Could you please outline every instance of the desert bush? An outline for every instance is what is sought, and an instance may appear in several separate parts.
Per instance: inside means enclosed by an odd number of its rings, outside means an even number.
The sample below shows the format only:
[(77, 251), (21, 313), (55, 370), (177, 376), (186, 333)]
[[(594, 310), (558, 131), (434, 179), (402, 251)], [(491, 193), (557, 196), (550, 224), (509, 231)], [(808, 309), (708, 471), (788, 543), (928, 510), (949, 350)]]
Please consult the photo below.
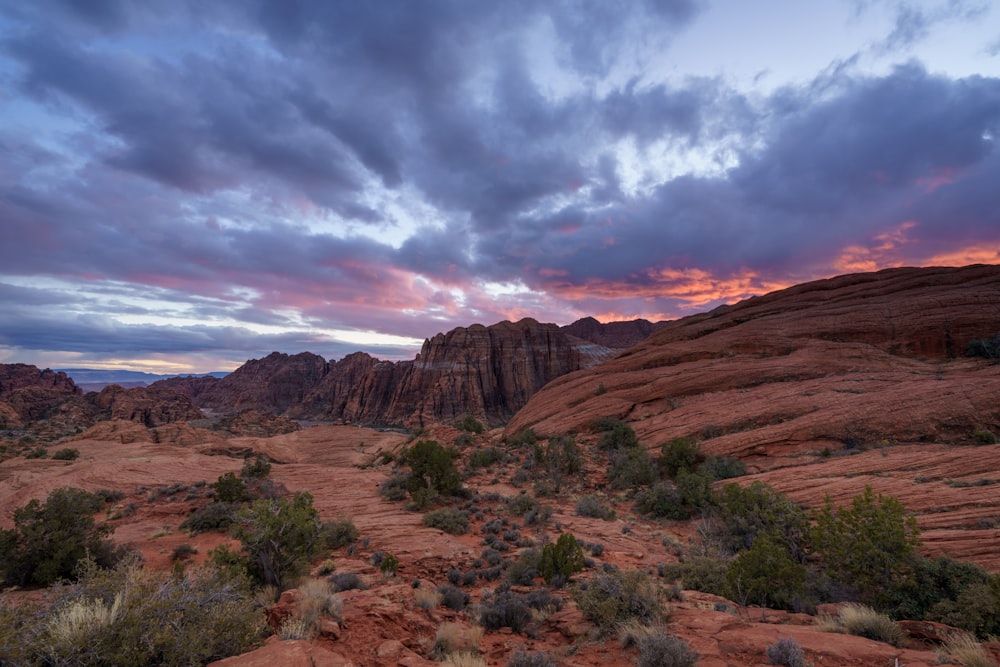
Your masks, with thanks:
[(756, 538), (752, 547), (739, 553), (728, 565), (726, 575), (730, 598), (745, 606), (752, 603), (767, 607), (779, 607), (791, 610), (801, 596), (807, 573), (805, 566), (793, 559), (782, 542), (771, 534), (761, 534)]
[(531, 511), (537, 511), (541, 506), (540, 502), (532, 496), (523, 492), (513, 497), (507, 502), (507, 509), (509, 513), (515, 516), (523, 516)]
[(79, 450), (74, 448), (65, 448), (57, 451), (52, 457), (53, 460), (60, 460), (71, 461), (77, 459), (80, 454)]
[(441, 597), (441, 604), (454, 611), (463, 611), (470, 601), (470, 596), (460, 589), (453, 585), (440, 585), (437, 590)]
[(400, 473), (390, 477), (382, 482), (379, 487), (379, 492), (381, 496), (391, 501), (400, 501), (406, 499), (407, 489), (407, 483), (409, 479), (409, 474), (405, 473)]
[(258, 455), (251, 458), (249, 457), (245, 459), (240, 475), (244, 479), (264, 479), (268, 477), (271, 471), (271, 465), (267, 457), (262, 455)]
[(453, 535), (461, 535), (468, 532), (469, 526), (468, 518), (464, 512), (455, 508), (440, 508), (426, 513), (423, 518), (424, 525), (432, 528), (436, 528)]
[(31, 449), (24, 455), (26, 459), (43, 459), (48, 457), (48, 452), (46, 448), (40, 445)]
[(529, 586), (533, 584), (535, 578), (540, 576), (540, 567), (542, 554), (541, 550), (533, 548), (528, 548), (521, 553), (520, 557), (509, 564), (506, 571), (506, 579), (511, 585), (524, 586)]
[(351, 572), (345, 572), (332, 575), (328, 580), (329, 581), (333, 592), (340, 592), (350, 590), (365, 590), (368, 588), (358, 574)]
[(328, 557), (321, 562), (316, 571), (317, 576), (328, 576), (336, 571), (336, 564), (334, 560)]
[(563, 582), (567, 581), (573, 574), (582, 570), (584, 566), (584, 554), (583, 550), (572, 533), (562, 533), (555, 543), (546, 544), (543, 548), (539, 564), (539, 572), (547, 584), (551, 584), (557, 576)]
[(598, 440), (598, 446), (600, 450), (610, 451), (622, 449), (636, 449), (640, 446), (634, 430), (625, 423), (619, 420), (604, 431)]
[(915, 520), (895, 497), (875, 494), (870, 486), (866, 486), (865, 491), (852, 499), (850, 507), (835, 508), (828, 496), (823, 507), (813, 513), (815, 523), (810, 535), (814, 550), (821, 557), (824, 570), (835, 582), (857, 590), (865, 601), (885, 604), (886, 590), (894, 587), (905, 574), (905, 567), (919, 541), (919, 532)]
[(449, 654), (463, 652), (476, 652), (483, 635), (483, 627), (471, 626), (453, 622), (443, 622), (438, 628), (435, 639), (435, 643), (433, 651), (434, 655), (443, 656)]
[(661, 481), (649, 488), (640, 491), (636, 494), (634, 506), (636, 511), (641, 514), (652, 517), (682, 520), (688, 518), (688, 512), (681, 502), (681, 495), (676, 485), (669, 481)]
[(436, 608), (442, 603), (443, 594), (438, 590), (419, 587), (414, 589), (414, 600), (417, 607), (426, 610), (430, 610)]
[(191, 535), (212, 531), (225, 532), (234, 523), (236, 508), (235, 504), (224, 502), (210, 502), (192, 512), (180, 525), (180, 529), (189, 531)]
[(327, 548), (331, 549), (335, 549), (346, 546), (355, 542), (358, 540), (360, 533), (350, 518), (341, 518), (333, 521), (323, 522), (321, 529), (324, 542)]
[(656, 478), (656, 472), (651, 458), (645, 449), (637, 446), (617, 449), (613, 450), (610, 456), (610, 461), (607, 473), (608, 480), (612, 488), (618, 490), (624, 490), (652, 484)]
[(785, 667), (806, 667), (804, 651), (795, 639), (790, 637), (785, 638), (781, 638), (766, 649), (766, 655), (770, 664)]
[(498, 565), (502, 562), (503, 558), (502, 554), (497, 550), (491, 547), (487, 547), (481, 554), (481, 558), (487, 563), (492, 566)]
[(989, 575), (986, 581), (971, 583), (962, 590), (955, 600), (943, 600), (934, 605), (929, 611), (926, 617), (973, 633), (983, 639), (1000, 635), (1000, 575)]
[(508, 626), (512, 631), (520, 633), (526, 630), (533, 618), (530, 607), (521, 596), (509, 591), (504, 591), (480, 602), (478, 610), (478, 623), (488, 630), (495, 631)]
[(978, 429), (972, 432), (972, 437), (973, 441), (978, 444), (998, 444), (998, 437), (991, 431), (986, 429)]
[(235, 531), (242, 544), (247, 560), (249, 573), (262, 583), (278, 586), (289, 583), (306, 570), (310, 558), (324, 546), (324, 538), (317, 512), (312, 504), (312, 496), (308, 493), (295, 493), (292, 499), (261, 499), (236, 513)]
[[(832, 627), (849, 634), (887, 643), (898, 646), (904, 636), (902, 629), (886, 615), (882, 614), (867, 606), (852, 603), (843, 605), (840, 609), (837, 617), (832, 620)], [(831, 623), (831, 618), (825, 620)]]
[(694, 667), (698, 657), (688, 644), (679, 638), (662, 632), (657, 632), (640, 639), (638, 643), (639, 655), (636, 661), (637, 667)]
[(618, 624), (634, 618), (645, 624), (651, 624), (662, 619), (665, 613), (657, 587), (644, 572), (634, 570), (630, 571), (613, 571), (600, 574), (574, 588), (572, 595), (581, 611), (594, 622), (602, 633), (607, 634), (613, 631)]
[(399, 564), (398, 558), (392, 554), (386, 554), (379, 564), (378, 566), (381, 573), (387, 575), (394, 575), (398, 572)]
[(505, 439), (508, 447), (519, 449), (533, 446), (537, 441), (537, 437), (534, 431), (529, 427), (524, 427), (515, 434)]
[(517, 649), (511, 656), (506, 664), (506, 667), (557, 667), (557, 663), (550, 659), (548, 655), (542, 651), (529, 653), (523, 647)]
[(703, 472), (715, 480), (724, 480), (742, 476), (746, 474), (746, 466), (742, 460), (736, 458), (721, 456), (707, 456), (697, 470)]
[(100, 496), (75, 488), (63, 487), (51, 492), (43, 504), (35, 498), (13, 512), (14, 528), (0, 530), (0, 577), (7, 583), (13, 585), (46, 585), (61, 579), (74, 579), (78, 563), (88, 555), (101, 567), (111, 567), (125, 554), (107, 538), (113, 529), (107, 524), (96, 526), (92, 515), (104, 507), (104, 501)]
[(484, 424), (470, 414), (464, 414), (453, 425), (460, 430), (481, 435), (485, 430)]
[(199, 551), (189, 543), (183, 543), (176, 546), (173, 550), (170, 557), (172, 561), (186, 560)]
[(945, 557), (929, 558), (914, 554), (907, 563), (907, 576), (885, 592), (886, 608), (893, 618), (920, 619), (924, 618), (943, 622), (975, 632), (975, 629), (953, 619), (948, 622), (938, 617), (954, 608), (973, 610), (970, 606), (956, 603), (960, 596), (969, 586), (984, 585), (989, 581), (990, 575), (980, 567), (974, 564)]
[(586, 495), (577, 500), (576, 507), (576, 515), (585, 517), (598, 518), (608, 521), (613, 520), (617, 517), (614, 509), (604, 505), (598, 497), (594, 495)]
[(297, 606), (297, 614), (306, 624), (310, 636), (315, 636), (318, 632), (323, 618), (331, 618), (342, 622), (342, 601), (335, 593), (329, 580), (323, 579), (309, 578), (299, 584), (298, 589), (300, 594)]
[(125, 494), (119, 490), (103, 489), (99, 489), (93, 493), (101, 498), (106, 504), (120, 501), (125, 498)]
[(564, 435), (551, 437), (544, 448), (537, 443), (534, 448), (534, 457), (537, 464), (547, 469), (550, 473), (558, 475), (570, 475), (578, 473), (582, 468), (582, 453), (573, 435)]
[(239, 503), (249, 499), (244, 480), (232, 472), (227, 472), (219, 477), (216, 482), (211, 485), (214, 492), (214, 499), (219, 502), (226, 503)]
[(245, 581), (231, 579), (217, 570), (203, 568), (181, 574), (144, 571), (133, 562), (125, 562), (110, 570), (101, 570), (90, 560), (83, 566), (79, 583), (61, 593), (48, 611), (35, 618), (33, 628), (24, 632), (24, 637), (34, 645), (27, 652), (32, 658), (21, 664), (101, 665), (131, 667), (135, 665), (185, 665), (202, 664), (250, 650), (263, 639), (261, 616), (257, 612)]
[(499, 449), (495, 447), (484, 447), (470, 453), (468, 457), (468, 465), (473, 468), (478, 467), (486, 467), (503, 460), (504, 456), (503, 452)]
[(715, 535), (724, 548), (735, 552), (750, 548), (758, 535), (762, 533), (770, 533), (782, 541), (793, 558), (800, 562), (804, 560), (808, 543), (809, 521), (805, 512), (787, 497), (761, 482), (755, 482), (745, 487), (735, 483), (726, 484), (716, 495), (715, 500), (717, 505)]
[(672, 583), (680, 582), (685, 589), (695, 590), (722, 596), (729, 595), (729, 586), (726, 576), (728, 566), (726, 561), (705, 557), (692, 557), (677, 563), (661, 564), (658, 569), (659, 576)]
[(448, 667), (488, 667), (486, 660), (474, 652), (459, 652), (451, 653), (445, 656), (442, 663)]
[(658, 462), (661, 473), (664, 477), (672, 479), (682, 470), (694, 471), (702, 458), (697, 443), (693, 437), (680, 437), (671, 440), (661, 445), (661, 452)]

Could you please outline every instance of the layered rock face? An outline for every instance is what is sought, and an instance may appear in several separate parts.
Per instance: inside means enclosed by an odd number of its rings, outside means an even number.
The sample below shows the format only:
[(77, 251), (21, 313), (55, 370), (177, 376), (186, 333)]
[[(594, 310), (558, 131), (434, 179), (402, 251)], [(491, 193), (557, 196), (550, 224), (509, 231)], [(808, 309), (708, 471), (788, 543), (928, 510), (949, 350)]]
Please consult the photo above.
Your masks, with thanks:
[(36, 366), (25, 364), (0, 364), (0, 428), (15, 428), (27, 423), (41, 419), (68, 399), (82, 395), (82, 392), (66, 374), (48, 369), (40, 370)]
[(147, 427), (156, 427), (166, 424), (204, 418), (203, 414), (187, 395), (167, 388), (145, 388), (141, 387), (125, 389), (117, 385), (112, 385), (104, 388), (101, 392), (87, 395), (96, 407), (105, 414), (100, 415), (112, 420), (122, 420), (139, 423)]
[[(680, 436), (697, 436), (709, 452), (747, 457), (767, 456), (828, 446), (834, 450), (886, 440), (961, 441), (978, 428), (1000, 430), (1000, 365), (963, 357), (968, 341), (994, 337), (1000, 328), (1000, 266), (973, 266), (962, 268), (902, 268), (812, 282), (663, 325), (644, 342), (597, 368), (563, 376), (538, 392), (508, 425), (509, 433), (529, 425), (543, 435), (583, 428), (596, 417), (615, 415), (629, 420), (639, 435), (652, 445)], [(607, 390), (597, 396), (599, 384)]]
[[(291, 356), (275, 353), (261, 360), (251, 361), (225, 378), (179, 378), (153, 383), (187, 393), (200, 407), (223, 411), (255, 409), (302, 419), (341, 419), (355, 423), (418, 426), (434, 421), (449, 421), (468, 413), (492, 423), (503, 423), (525, 404), (530, 396), (548, 382), (564, 374), (592, 366), (612, 357), (620, 350), (594, 342), (601, 339), (630, 340), (651, 326), (648, 322), (632, 327), (593, 323), (578, 327), (580, 336), (571, 335), (556, 325), (525, 319), (516, 323), (504, 322), (487, 327), (480, 325), (456, 329), (426, 340), (416, 360), (400, 362), (381, 361), (365, 353), (354, 353), (337, 362), (325, 362), (322, 357), (307, 353)], [(607, 335), (603, 327), (616, 327), (612, 335)]]

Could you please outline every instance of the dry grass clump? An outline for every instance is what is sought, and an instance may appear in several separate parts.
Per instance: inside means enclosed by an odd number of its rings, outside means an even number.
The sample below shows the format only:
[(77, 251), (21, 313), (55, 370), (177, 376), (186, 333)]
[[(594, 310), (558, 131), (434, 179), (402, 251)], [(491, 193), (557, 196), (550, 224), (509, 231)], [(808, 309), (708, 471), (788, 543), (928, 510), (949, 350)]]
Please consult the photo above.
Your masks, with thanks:
[(469, 652), (460, 652), (447, 655), (443, 660), (443, 664), (452, 667), (487, 667), (487, 662), (481, 657), (475, 653)]
[(956, 663), (964, 667), (997, 667), (997, 663), (991, 658), (971, 634), (965, 633), (955, 633), (947, 638), (942, 648), (939, 652), (939, 657), (944, 661)]
[(442, 602), (444, 598), (443, 593), (437, 590), (426, 588), (418, 588), (414, 590), (415, 603), (418, 607), (425, 610), (433, 609), (439, 606)]
[(630, 619), (619, 624), (617, 632), (620, 645), (623, 649), (636, 648), (645, 639), (656, 634), (661, 634), (665, 632), (665, 628), (661, 625), (657, 624), (653, 625), (648, 625), (636, 619)]
[(99, 599), (83, 599), (73, 600), (53, 614), (47, 624), (48, 635), (55, 645), (72, 645), (85, 640), (93, 633), (112, 625), (119, 616), (123, 600), (122, 593), (118, 593), (111, 604), (107, 605)]
[(887, 616), (863, 605), (853, 603), (842, 606), (837, 617), (824, 616), (820, 618), (819, 628), (824, 631), (845, 633), (887, 643), (897, 647), (904, 637), (904, 633), (901, 627)]
[(277, 634), (281, 640), (310, 640), (315, 637), (315, 632), (303, 618), (289, 617), (283, 621)]
[(473, 654), (478, 651), (478, 645), (483, 635), (483, 628), (478, 626), (470, 626), (452, 622), (444, 622), (439, 627), (437, 632), (433, 651), (435, 655), (446, 656), (453, 654)]
[(338, 596), (334, 594), (330, 582), (322, 579), (307, 579), (299, 587), (300, 594), (299, 605), (299, 617), (306, 622), (313, 631), (318, 631), (320, 622), (325, 616), (341, 622), (342, 602)]

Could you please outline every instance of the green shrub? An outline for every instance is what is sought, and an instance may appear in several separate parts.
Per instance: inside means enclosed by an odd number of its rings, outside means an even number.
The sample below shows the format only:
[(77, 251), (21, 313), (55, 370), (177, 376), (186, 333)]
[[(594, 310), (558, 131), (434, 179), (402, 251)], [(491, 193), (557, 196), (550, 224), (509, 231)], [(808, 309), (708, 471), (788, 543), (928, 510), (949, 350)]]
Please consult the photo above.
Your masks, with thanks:
[(171, 561), (186, 560), (198, 552), (196, 548), (187, 543), (182, 543), (174, 548), (171, 554)]
[(271, 471), (271, 465), (267, 457), (262, 455), (258, 455), (252, 458), (248, 457), (245, 461), (240, 474), (243, 479), (264, 479), (268, 477)]
[(239, 510), (236, 515), (236, 535), (241, 540), (247, 559), (250, 574), (264, 584), (280, 587), (292, 583), (296, 577), (306, 570), (310, 558), (325, 545), (318, 514), (312, 504), (312, 496), (308, 493), (296, 493), (292, 499), (261, 499), (254, 502), (252, 506)]
[(650, 488), (638, 492), (635, 497), (635, 510), (641, 514), (652, 517), (682, 520), (687, 518), (688, 512), (682, 505), (680, 492), (672, 482), (663, 481), (655, 484)]
[(756, 538), (752, 547), (739, 553), (729, 564), (726, 573), (727, 582), (730, 592), (727, 596), (743, 605), (752, 604), (768, 607), (791, 609), (801, 596), (806, 577), (806, 568), (791, 557), (781, 540), (769, 534), (761, 534)]
[(463, 493), (460, 475), (454, 464), (454, 460), (459, 454), (455, 451), (446, 449), (434, 440), (420, 440), (406, 452), (406, 461), (411, 470), (405, 486), (419, 506), (421, 499), (429, 499), (432, 495), (455, 496)]
[(612, 451), (610, 463), (607, 474), (608, 480), (612, 487), (617, 490), (624, 490), (652, 484), (656, 480), (656, 475), (652, 460), (648, 453), (645, 449), (636, 446)]
[(379, 564), (379, 569), (382, 574), (395, 575), (398, 571), (399, 565), (399, 561), (397, 557), (391, 554), (386, 554)]
[(541, 550), (533, 548), (528, 548), (523, 551), (519, 557), (508, 565), (506, 572), (506, 579), (509, 584), (517, 586), (529, 586), (533, 584), (536, 577), (540, 576), (541, 554)]
[(133, 667), (137, 665), (196, 665), (247, 652), (263, 640), (263, 620), (252, 599), (245, 581), (229, 579), (219, 571), (201, 568), (183, 573), (158, 573), (140, 569), (134, 562), (125, 562), (110, 570), (101, 570), (91, 561), (82, 568), (79, 582), (61, 592), (48, 610), (21, 619), (15, 639), (21, 646), (0, 645), (0, 662), (7, 664), (40, 665), (104, 665), (110, 667)]
[(619, 422), (611, 426), (610, 430), (605, 430), (598, 440), (598, 447), (602, 450), (612, 450), (637, 448), (640, 446), (634, 430), (624, 422)]
[(14, 511), (14, 529), (0, 529), (0, 574), (6, 583), (14, 585), (46, 585), (62, 579), (74, 579), (78, 563), (89, 554), (99, 566), (112, 567), (124, 554), (106, 537), (114, 530), (107, 524), (96, 526), (92, 515), (104, 507), (104, 499), (78, 488), (58, 488), (50, 493), (44, 504), (35, 499)]
[(658, 461), (661, 473), (665, 477), (672, 479), (682, 470), (694, 471), (698, 462), (702, 458), (696, 441), (690, 437), (682, 437), (673, 439), (661, 446), (661, 453)]
[(38, 446), (25, 453), (25, 459), (43, 459), (48, 457), (48, 452), (46, 448), (42, 446)]
[(905, 567), (915, 547), (919, 545), (919, 532), (915, 520), (895, 497), (875, 494), (869, 485), (865, 491), (852, 499), (850, 507), (835, 508), (828, 496), (824, 506), (813, 513), (815, 523), (810, 535), (815, 552), (821, 557), (824, 570), (834, 581), (857, 590), (864, 600), (886, 605), (886, 590), (893, 588), (905, 575)]
[(604, 505), (598, 497), (593, 495), (587, 495), (578, 499), (576, 506), (576, 515), (585, 517), (598, 518), (605, 520), (614, 520), (616, 516), (614, 509)]
[(593, 622), (603, 634), (607, 635), (614, 631), (619, 624), (634, 619), (648, 625), (658, 621), (665, 615), (658, 588), (643, 571), (633, 570), (631, 571), (616, 571), (599, 574), (587, 582), (581, 584), (574, 589), (572, 595), (582, 613)]
[(488, 630), (495, 631), (508, 626), (514, 632), (521, 633), (527, 629), (533, 618), (531, 609), (522, 596), (508, 591), (504, 591), (482, 601), (479, 606), (478, 613), (478, 623)]
[(219, 502), (224, 503), (239, 503), (249, 499), (245, 486), (244, 480), (232, 472), (228, 472), (219, 477), (217, 481), (211, 485), (214, 492), (214, 499)]
[(966, 630), (983, 639), (1000, 634), (1000, 575), (990, 575), (986, 581), (971, 583), (960, 592), (955, 600), (943, 600), (930, 609), (927, 618)]
[(582, 570), (584, 566), (584, 554), (583, 550), (572, 533), (562, 533), (555, 543), (546, 544), (543, 548), (539, 566), (539, 570), (546, 583), (550, 584), (558, 577), (561, 582), (565, 582), (574, 574)]
[(472, 415), (466, 414), (461, 417), (455, 422), (454, 426), (460, 430), (481, 435), (485, 430), (484, 425)]
[(211, 502), (191, 513), (180, 525), (180, 529), (189, 531), (193, 536), (200, 533), (213, 531), (218, 532), (225, 532), (234, 522), (236, 508), (235, 504), (223, 502)]
[(998, 444), (998, 437), (991, 431), (986, 429), (978, 429), (973, 432), (972, 437), (973, 441), (979, 444)]
[[(975, 564), (946, 557), (932, 558), (915, 555), (908, 562), (906, 569), (907, 575), (885, 592), (886, 608), (893, 618), (941, 620), (938, 616), (947, 610), (950, 605), (954, 605), (962, 593), (971, 586), (984, 585), (989, 581), (990, 574)], [(971, 631), (976, 630), (960, 622), (948, 623)], [(969, 608), (966, 604), (960, 608)]]
[(770, 533), (782, 541), (792, 557), (799, 562), (804, 561), (808, 543), (809, 523), (806, 513), (790, 499), (761, 482), (755, 482), (745, 487), (735, 483), (726, 484), (716, 495), (717, 512), (716, 537), (725, 549), (736, 551), (750, 548), (759, 534)]
[(475, 439), (473, 435), (467, 432), (464, 432), (455, 437), (452, 445), (456, 448), (466, 448), (471, 446), (475, 443)]
[(659, 576), (672, 583), (680, 582), (685, 589), (694, 590), (724, 596), (729, 595), (729, 585), (726, 577), (728, 566), (727, 562), (719, 559), (704, 557), (692, 557), (677, 563), (659, 565)]
[(343, 518), (323, 523), (322, 530), (324, 541), (327, 548), (331, 549), (335, 549), (349, 545), (357, 541), (359, 537), (359, 532), (350, 518)]
[(612, 431), (617, 427), (626, 426), (626, 424), (621, 418), (611, 415), (597, 418), (590, 423), (590, 429), (594, 432), (602, 433)]
[(582, 453), (575, 439), (572, 435), (550, 437), (544, 450), (540, 445), (535, 445), (535, 459), (537, 463), (553, 473), (571, 475), (579, 473), (582, 469)]
[(57, 451), (52, 457), (53, 460), (62, 460), (69, 461), (76, 460), (80, 454), (79, 450), (74, 448), (65, 448)]
[(463, 511), (453, 508), (440, 508), (426, 513), (423, 518), (424, 525), (429, 527), (438, 529), (453, 535), (461, 535), (468, 532), (469, 524), (467, 516)]
[(379, 492), (381, 496), (391, 501), (400, 501), (406, 498), (409, 475), (405, 473), (400, 473), (390, 477), (382, 482), (379, 487)]
[(533, 429), (529, 427), (524, 427), (515, 434), (505, 439), (510, 448), (520, 449), (533, 446), (537, 441), (537, 437)]
[(636, 667), (694, 667), (698, 658), (698, 654), (691, 650), (690, 646), (678, 637), (659, 632), (653, 632), (638, 639), (639, 656), (636, 662)]
[(714, 480), (724, 480), (745, 475), (747, 471), (746, 466), (740, 459), (722, 456), (708, 456), (698, 468), (698, 470), (705, 473)]
[(529, 512), (539, 510), (541, 506), (538, 500), (532, 496), (525, 493), (522, 493), (508, 500), (507, 506), (508, 512), (515, 516), (523, 516)]
[(468, 465), (473, 468), (478, 467), (487, 467), (503, 459), (503, 452), (499, 449), (495, 447), (484, 447), (470, 453), (468, 457)]

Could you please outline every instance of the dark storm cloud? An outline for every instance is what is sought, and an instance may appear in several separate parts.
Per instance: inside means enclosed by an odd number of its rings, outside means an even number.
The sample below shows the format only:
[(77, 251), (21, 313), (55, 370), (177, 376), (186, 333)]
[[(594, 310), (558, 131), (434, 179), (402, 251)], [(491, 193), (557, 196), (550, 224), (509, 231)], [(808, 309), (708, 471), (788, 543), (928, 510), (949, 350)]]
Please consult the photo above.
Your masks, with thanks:
[[(518, 311), (515, 301), (478, 292), (482, 282), (523, 283), (539, 292), (529, 304), (559, 312), (664, 311), (766, 288), (768, 271), (783, 277), (829, 273), (840, 252), (904, 224), (913, 247), (978, 242), (997, 240), (1000, 80), (992, 78), (949, 79), (910, 63), (878, 77), (857, 74), (858, 55), (848, 56), (810, 83), (758, 96), (735, 90), (721, 76), (657, 81), (631, 65), (644, 48), (657, 51), (697, 16), (702, 3), (685, 0), (650, 2), (339, 2), (308, 0), (199, 3), (49, 2), (9, 6), (0, 12), (0, 78), (49, 117), (20, 123), (38, 133), (0, 128), (0, 275), (54, 277), (82, 285), (77, 309), (62, 332), (44, 332), (54, 322), (31, 308), (60, 304), (66, 293), (0, 285), (18, 322), (0, 325), (0, 345), (23, 347), (33, 340), (67, 351), (96, 353), (103, 344), (133, 351), (214, 352), (310, 349), (308, 335), (256, 336), (232, 321), (292, 327), (297, 317), (318, 329), (372, 330), (421, 338), (474, 319), (496, 321)], [(910, 48), (941, 22), (974, 19), (982, 4), (956, 1), (927, 8), (900, 2), (882, 51)], [(156, 314), (141, 298), (161, 301), (164, 316), (204, 320), (205, 326), (134, 327), (113, 322), (114, 314)], [(668, 151), (678, 164), (659, 164)]]

